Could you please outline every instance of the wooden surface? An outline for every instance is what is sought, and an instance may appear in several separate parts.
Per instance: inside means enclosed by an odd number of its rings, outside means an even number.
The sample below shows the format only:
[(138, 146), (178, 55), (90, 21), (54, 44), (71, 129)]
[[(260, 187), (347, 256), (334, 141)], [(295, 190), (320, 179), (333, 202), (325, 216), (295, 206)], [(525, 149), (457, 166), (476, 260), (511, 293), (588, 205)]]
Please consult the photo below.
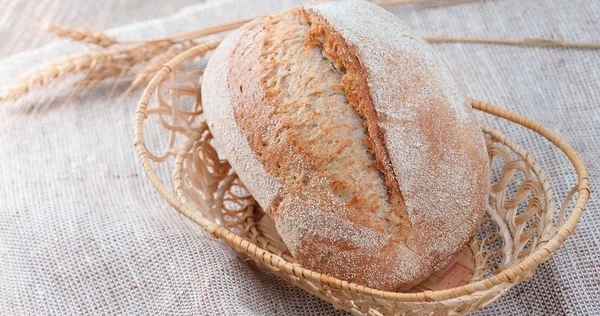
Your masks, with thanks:
[(30, 18), (40, 18), (50, 20), (56, 23), (96, 29), (105, 29), (144, 20), (171, 15), (186, 6), (204, 2), (207, 0), (168, 0), (164, 1), (156, 0), (0, 0), (0, 41), (0, 58), (39, 47), (57, 38), (42, 32)]

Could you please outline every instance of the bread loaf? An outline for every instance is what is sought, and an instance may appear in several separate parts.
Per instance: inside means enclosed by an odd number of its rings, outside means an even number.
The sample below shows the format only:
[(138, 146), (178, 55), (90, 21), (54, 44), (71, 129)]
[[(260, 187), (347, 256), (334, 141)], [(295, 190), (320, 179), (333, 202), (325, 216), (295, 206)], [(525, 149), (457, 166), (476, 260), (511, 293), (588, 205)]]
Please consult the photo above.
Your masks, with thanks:
[(343, 0), (313, 2), (279, 14), (256, 19), (229, 35), (215, 51), (205, 71), (202, 86), (202, 101), (206, 119), (222, 154), (226, 157), (255, 199), (275, 222), (278, 231), (294, 257), (305, 267), (348, 281), (384, 290), (406, 290), (449, 262), (467, 244), (476, 232), (487, 201), (488, 161), (484, 140), (467, 98), (450, 71), (425, 42), (416, 36), (392, 14), (367, 1)]

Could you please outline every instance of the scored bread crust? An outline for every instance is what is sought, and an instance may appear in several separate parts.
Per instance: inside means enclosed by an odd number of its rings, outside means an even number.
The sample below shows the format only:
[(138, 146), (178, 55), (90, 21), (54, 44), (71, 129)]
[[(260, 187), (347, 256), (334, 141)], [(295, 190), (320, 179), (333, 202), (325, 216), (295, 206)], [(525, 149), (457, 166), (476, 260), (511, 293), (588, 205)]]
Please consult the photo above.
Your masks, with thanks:
[[(258, 202), (274, 220), (282, 238), (296, 259), (306, 267), (349, 281), (385, 290), (405, 290), (447, 264), (475, 233), (487, 201), (487, 154), (481, 132), (466, 98), (450, 72), (425, 43), (414, 35), (390, 13), (372, 4), (362, 1), (322, 1), (302, 6), (293, 12), (255, 20), (227, 37), (214, 53), (205, 72), (202, 99), (207, 121), (220, 149)], [(336, 102), (335, 107), (350, 104), (365, 122), (365, 140), (339, 135), (345, 147), (334, 152), (342, 156), (348, 150), (361, 151), (363, 141), (372, 150), (376, 167), (382, 173), (380, 181), (369, 176), (375, 174), (362, 162), (351, 162), (353, 166), (363, 166), (366, 186), (355, 185), (362, 190), (352, 192), (351, 175), (362, 170), (324, 169), (332, 158), (303, 137), (295, 109), (275, 102), (294, 100), (281, 87), (281, 68), (294, 63), (287, 60), (275, 60), (290, 53), (275, 52), (275, 48), (288, 40), (272, 30), (291, 23), (292, 30), (305, 29), (306, 44), (304, 54), (320, 45), (321, 52), (337, 70), (346, 103), (341, 103), (335, 99), (319, 98), (316, 102)], [(379, 191), (362, 192), (367, 187), (384, 185), (389, 193), (383, 207), (366, 210)], [(313, 93), (315, 74), (291, 74), (300, 78), (308, 78), (307, 93)], [(330, 95), (334, 94), (332, 87), (322, 87)], [(343, 198), (348, 191), (354, 195), (350, 200)], [(323, 81), (336, 80), (335, 73)], [(391, 212), (380, 212), (387, 205)], [(344, 128), (333, 121), (333, 127)], [(319, 109), (326, 112), (328, 104)]]

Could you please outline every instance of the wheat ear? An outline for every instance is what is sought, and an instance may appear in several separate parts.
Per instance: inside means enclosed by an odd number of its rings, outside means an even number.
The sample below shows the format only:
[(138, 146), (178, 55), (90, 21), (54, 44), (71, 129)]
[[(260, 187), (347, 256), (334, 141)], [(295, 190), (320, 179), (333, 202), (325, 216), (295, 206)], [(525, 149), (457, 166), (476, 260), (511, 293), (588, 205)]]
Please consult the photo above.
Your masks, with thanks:
[(94, 67), (99, 64), (105, 63), (115, 59), (121, 52), (117, 50), (112, 50), (102, 51), (97, 50), (83, 53), (78, 53), (60, 58), (39, 69), (32, 73), (17, 80), (17, 84), (14, 87), (4, 88), (0, 91), (0, 101), (5, 101), (14, 100), (38, 87), (46, 86), (52, 81), (69, 75), (79, 73)]
[(16, 86), (0, 90), (0, 102), (5, 101), (14, 100), (38, 87), (43, 87), (47, 85), (52, 81), (62, 78), (68, 75), (81, 74), (87, 74), (83, 79), (79, 81), (78, 86), (86, 86), (120, 74), (138, 64), (147, 61), (171, 47), (175, 43), (169, 40), (162, 40), (125, 49), (116, 49), (112, 48), (105, 50), (96, 50), (84, 53), (78, 53), (64, 57), (52, 62), (46, 66), (18, 80)]
[(95, 45), (102, 47), (107, 47), (120, 43), (117, 39), (101, 32), (94, 32), (89, 30), (83, 29), (79, 29), (69, 26), (58, 25), (48, 21), (43, 21), (41, 24), (43, 29), (48, 32), (56, 35), (62, 37), (70, 39), (74, 41), (82, 42)]
[[(0, 102), (16, 99), (36, 87), (42, 87), (47, 85), (53, 80), (59, 79), (66, 75), (86, 71), (99, 70), (95, 73), (90, 72), (77, 84), (89, 87), (89, 85), (107, 78), (122, 74), (133, 67), (150, 60), (149, 64), (145, 67), (133, 78), (132, 89), (146, 82), (167, 58), (175, 55), (180, 50), (172, 47), (177, 44), (196, 39), (200, 37), (235, 29), (252, 19), (247, 19), (182, 33), (162, 39), (144, 42), (137, 46), (125, 49), (117, 50), (113, 48), (68, 56), (58, 60), (18, 81), (18, 84), (12, 87), (0, 89)], [(441, 37), (422, 37), (429, 42), (457, 42), (480, 43), (511, 45), (522, 45), (592, 49), (600, 49), (600, 43), (577, 43), (560, 40), (530, 39), (518, 40), (506, 39), (463, 38)], [(112, 45), (116, 44), (129, 45), (140, 44), (136, 42), (118, 42), (113, 38), (94, 33), (83, 34), (83, 31), (67, 27), (61, 27), (47, 22), (46, 29), (56, 34), (73, 39), (98, 45)], [(389, 6), (402, 4), (427, 2), (431, 0), (398, 0), (377, 3), (381, 6)], [(441, 3), (450, 5), (463, 3), (468, 0), (455, 0)]]

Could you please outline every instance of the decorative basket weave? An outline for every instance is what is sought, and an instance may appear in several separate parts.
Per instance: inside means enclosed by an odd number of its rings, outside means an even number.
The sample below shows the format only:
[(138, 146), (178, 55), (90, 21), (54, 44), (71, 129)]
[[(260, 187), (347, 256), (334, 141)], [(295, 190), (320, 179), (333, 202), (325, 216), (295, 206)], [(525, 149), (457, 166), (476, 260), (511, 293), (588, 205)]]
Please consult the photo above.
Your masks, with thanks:
[[(362, 286), (306, 269), (295, 262), (278, 235), (270, 218), (264, 214), (226, 161), (219, 157), (206, 124), (202, 116), (200, 82), (203, 72), (197, 68), (206, 61), (205, 54), (216, 47), (220, 41), (210, 41), (187, 50), (163, 66), (146, 87), (135, 115), (135, 143), (141, 163), (149, 179), (161, 195), (176, 209), (261, 268), (270, 271), (285, 280), (331, 303), (337, 308), (351, 311), (357, 315), (453, 315), (483, 308), (501, 296), (518, 283), (531, 277), (537, 265), (548, 259), (575, 229), (589, 196), (588, 177), (582, 161), (572, 147), (552, 131), (533, 120), (479, 101), (471, 100), (474, 109), (520, 124), (546, 138), (567, 155), (578, 174), (578, 181), (558, 210), (547, 176), (529, 152), (497, 130), (487, 126), (483, 128), (492, 169), (489, 206), (480, 230), (472, 244), (443, 271), (437, 273), (407, 293), (388, 292)], [(195, 59), (195, 70), (187, 71), (184, 62)], [(145, 124), (154, 127), (152, 137), (145, 138)], [(150, 148), (164, 146), (164, 151), (159, 155), (151, 153)], [(170, 169), (172, 179), (160, 178), (158, 174), (167, 174)], [(577, 194), (577, 199), (573, 206), (572, 198)]]

